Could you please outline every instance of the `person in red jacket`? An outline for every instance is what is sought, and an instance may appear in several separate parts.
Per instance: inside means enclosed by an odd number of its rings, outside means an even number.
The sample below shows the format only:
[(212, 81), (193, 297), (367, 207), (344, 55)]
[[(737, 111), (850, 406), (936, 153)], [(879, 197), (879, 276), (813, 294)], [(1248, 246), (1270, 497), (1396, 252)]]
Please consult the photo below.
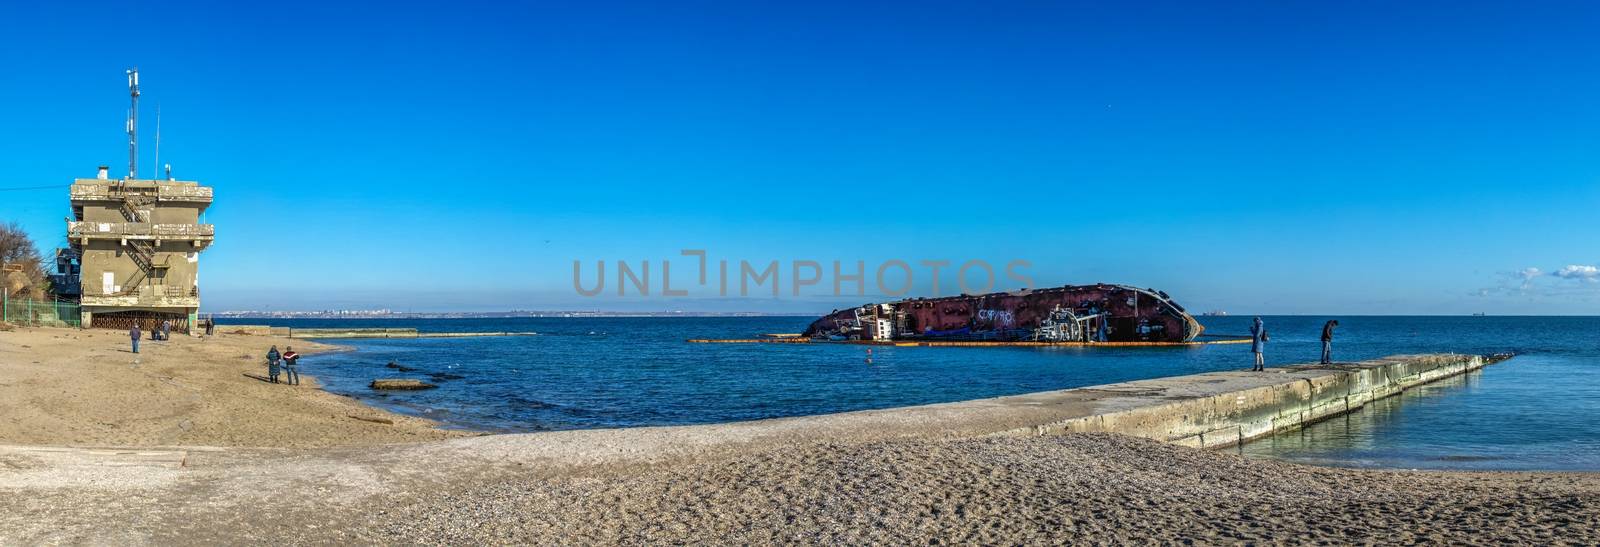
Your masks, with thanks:
[(297, 363), (299, 357), (298, 353), (292, 350), (292, 347), (286, 347), (286, 351), (282, 356), (284, 364), (284, 369), (286, 373), (286, 383), (290, 385), (300, 385), (300, 376), (298, 372)]

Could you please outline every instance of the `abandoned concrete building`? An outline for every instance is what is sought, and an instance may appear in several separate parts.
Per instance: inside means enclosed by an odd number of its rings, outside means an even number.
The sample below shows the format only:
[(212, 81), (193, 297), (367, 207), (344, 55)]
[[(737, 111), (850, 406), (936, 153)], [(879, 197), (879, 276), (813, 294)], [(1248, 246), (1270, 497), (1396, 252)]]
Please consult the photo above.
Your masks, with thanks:
[(82, 321), (85, 327), (127, 329), (137, 322), (145, 329), (151, 329), (169, 319), (174, 330), (185, 333), (195, 323), (200, 300), (198, 280), (199, 254), (213, 242), (213, 225), (200, 223), (202, 214), (212, 201), (212, 188), (188, 181), (165, 180), (109, 179), (103, 166), (97, 179), (77, 179), (70, 188), (73, 219), (68, 224), (68, 236), (73, 249), (80, 253)]
[(198, 269), (200, 253), (214, 241), (213, 225), (200, 223), (212, 200), (212, 189), (196, 182), (173, 180), (168, 166), (164, 180), (138, 178), (138, 119), (139, 77), (137, 68), (127, 70), (130, 107), (126, 126), (129, 146), (128, 176), (111, 180), (106, 166), (101, 166), (95, 179), (76, 179), (70, 188), (72, 217), (68, 221), (69, 256), (76, 254), (82, 325), (88, 327), (127, 329), (136, 324), (149, 331), (170, 320), (172, 329), (186, 334), (196, 322), (200, 299)]

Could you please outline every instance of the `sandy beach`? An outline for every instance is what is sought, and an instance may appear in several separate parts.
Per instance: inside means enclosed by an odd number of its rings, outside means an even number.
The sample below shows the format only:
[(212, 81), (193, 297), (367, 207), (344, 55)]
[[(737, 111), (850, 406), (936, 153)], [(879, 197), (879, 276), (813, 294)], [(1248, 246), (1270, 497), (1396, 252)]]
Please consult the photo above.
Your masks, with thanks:
[[(726, 424), (483, 436), (436, 429), (426, 421), (387, 414), (305, 385), (297, 389), (267, 384), (242, 376), (260, 370), (258, 354), (272, 343), (326, 351), (312, 344), (247, 335), (148, 343), (136, 362), (120, 332), (20, 328), (0, 337), (0, 539), (0, 543), (233, 544), (259, 543), (426, 544), (761, 543), (1243, 543), (1600, 543), (1600, 475), (1577, 473), (1477, 473), (1335, 469), (1242, 458), (1226, 451), (1203, 451), (1112, 434), (1012, 437), (989, 436), (1072, 409), (982, 401)], [(393, 425), (355, 420), (350, 415), (391, 418)]]
[[(273, 345), (309, 355), (338, 348), (304, 340), (225, 334), (209, 338), (196, 338), (174, 334), (171, 341), (141, 340), (141, 353), (133, 354), (127, 333), (104, 330), (47, 329), (35, 328), (0, 333), (0, 433), (0, 444), (29, 444), (79, 446), (196, 446), (305, 448), (410, 442), (447, 438), (464, 434), (437, 430), (433, 422), (386, 413), (318, 389), (314, 378), (307, 376), (300, 386), (276, 385), (249, 378), (245, 374), (266, 376), (265, 353)], [(393, 426), (358, 420), (349, 416), (390, 418)]]

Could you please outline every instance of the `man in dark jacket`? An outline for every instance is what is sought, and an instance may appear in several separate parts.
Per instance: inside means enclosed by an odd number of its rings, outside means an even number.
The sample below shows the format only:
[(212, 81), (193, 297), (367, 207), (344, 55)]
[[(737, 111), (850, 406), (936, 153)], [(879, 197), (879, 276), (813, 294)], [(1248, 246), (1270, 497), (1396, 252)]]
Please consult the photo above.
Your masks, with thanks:
[(1324, 324), (1321, 337), (1322, 350), (1321, 364), (1331, 364), (1331, 344), (1333, 337), (1334, 330), (1340, 323), (1336, 320), (1330, 320)]
[(136, 354), (139, 353), (139, 344), (142, 334), (139, 326), (136, 322), (130, 329), (129, 333), (132, 344), (132, 352)]

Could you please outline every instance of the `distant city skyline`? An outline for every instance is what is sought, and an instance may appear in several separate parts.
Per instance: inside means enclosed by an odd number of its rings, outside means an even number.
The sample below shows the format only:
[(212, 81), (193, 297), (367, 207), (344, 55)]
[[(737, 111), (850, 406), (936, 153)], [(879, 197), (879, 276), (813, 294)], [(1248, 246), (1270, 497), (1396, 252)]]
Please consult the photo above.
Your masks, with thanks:
[[(1600, 44), (1600, 6), (1579, 2), (1406, 4), (1234, 3), (799, 4), (697, 3), (693, 8), (638, 2), (568, 5), (329, 4), (292, 0), (265, 5), (87, 3), (15, 5), (0, 24), (6, 129), (0, 138), (0, 221), (18, 220), (46, 250), (64, 243), (68, 184), (104, 165), (125, 172), (126, 67), (141, 69), (141, 176), (155, 177), (156, 108), (161, 109), (161, 161), (179, 178), (214, 186), (216, 242), (201, 258), (202, 311), (361, 309), (448, 311), (561, 310), (816, 313), (896, 296), (870, 289), (835, 297), (825, 284), (791, 292), (792, 264), (941, 260), (1027, 263), (1037, 287), (1104, 282), (1158, 288), (1194, 312), (1247, 314), (1600, 314), (1600, 231), (1590, 219), (1600, 202)], [(584, 296), (573, 287), (573, 264), (650, 262), (658, 291), (662, 261), (673, 260), (672, 285), (689, 280), (684, 248), (733, 262), (779, 263), (781, 291), (727, 296), (698, 284), (685, 296)], [(146, 39), (96, 39), (130, 29), (160, 30)], [(931, 295), (931, 276), (919, 276), (904, 297)], [(941, 272), (941, 287), (957, 286), (954, 271)]]

